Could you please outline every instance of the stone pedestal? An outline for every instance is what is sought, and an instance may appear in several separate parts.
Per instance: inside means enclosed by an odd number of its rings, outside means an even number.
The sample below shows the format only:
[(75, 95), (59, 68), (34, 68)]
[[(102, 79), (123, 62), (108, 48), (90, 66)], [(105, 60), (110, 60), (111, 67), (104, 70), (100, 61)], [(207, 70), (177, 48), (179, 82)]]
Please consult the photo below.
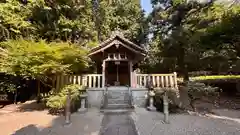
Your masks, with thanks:
[(82, 113), (87, 111), (86, 104), (86, 100), (87, 96), (88, 95), (84, 94), (80, 96), (81, 102), (81, 106), (78, 110), (78, 112), (82, 112)]

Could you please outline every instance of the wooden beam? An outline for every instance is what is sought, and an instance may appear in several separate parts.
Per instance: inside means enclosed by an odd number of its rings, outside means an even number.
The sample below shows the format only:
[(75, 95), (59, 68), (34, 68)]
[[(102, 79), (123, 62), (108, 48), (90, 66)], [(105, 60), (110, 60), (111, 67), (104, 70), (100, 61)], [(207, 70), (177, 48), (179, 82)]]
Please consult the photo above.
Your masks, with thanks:
[(129, 63), (130, 77), (130, 86), (133, 87), (133, 74), (132, 65), (133, 67), (132, 61), (127, 62)]

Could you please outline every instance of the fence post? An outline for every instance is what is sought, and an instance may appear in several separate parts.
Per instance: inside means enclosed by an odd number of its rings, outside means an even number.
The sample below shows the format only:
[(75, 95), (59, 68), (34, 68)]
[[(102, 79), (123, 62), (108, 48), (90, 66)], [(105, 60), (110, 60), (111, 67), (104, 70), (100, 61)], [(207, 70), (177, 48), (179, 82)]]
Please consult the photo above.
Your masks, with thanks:
[(164, 93), (163, 101), (164, 107), (164, 122), (168, 124), (169, 122), (169, 115), (168, 104), (168, 100), (167, 89)]
[(70, 118), (71, 116), (71, 112), (70, 108), (71, 104), (71, 95), (69, 94), (71, 94), (69, 89), (68, 88), (68, 93), (66, 102), (65, 115), (65, 124), (66, 126), (71, 124)]

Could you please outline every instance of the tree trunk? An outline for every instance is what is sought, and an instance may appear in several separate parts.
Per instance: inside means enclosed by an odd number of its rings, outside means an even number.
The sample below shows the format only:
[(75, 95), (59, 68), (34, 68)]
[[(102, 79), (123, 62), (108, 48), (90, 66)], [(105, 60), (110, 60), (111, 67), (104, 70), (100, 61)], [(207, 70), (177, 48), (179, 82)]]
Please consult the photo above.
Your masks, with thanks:
[(184, 81), (189, 81), (188, 68), (185, 62), (184, 55), (185, 57), (185, 52), (184, 48), (181, 47), (179, 51), (179, 54), (177, 59), (179, 67), (180, 67), (180, 70), (183, 75)]
[(40, 95), (40, 82), (41, 81), (37, 80), (37, 91), (38, 89), (37, 94), (37, 103), (40, 103), (41, 98)]
[(240, 44), (237, 44), (235, 48), (236, 48), (237, 56), (240, 57)]

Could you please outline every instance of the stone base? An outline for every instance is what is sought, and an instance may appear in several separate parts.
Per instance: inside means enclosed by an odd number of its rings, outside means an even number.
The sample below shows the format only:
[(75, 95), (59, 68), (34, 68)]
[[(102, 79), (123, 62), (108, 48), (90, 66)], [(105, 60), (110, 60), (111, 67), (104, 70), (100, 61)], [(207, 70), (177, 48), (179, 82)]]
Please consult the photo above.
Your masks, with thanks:
[(69, 127), (73, 124), (71, 122), (69, 123), (64, 123), (63, 127)]
[(79, 107), (78, 112), (83, 113), (87, 112), (87, 108), (80, 108)]
[(147, 110), (150, 111), (156, 111), (156, 108), (154, 107), (149, 106), (148, 108), (147, 106)]

